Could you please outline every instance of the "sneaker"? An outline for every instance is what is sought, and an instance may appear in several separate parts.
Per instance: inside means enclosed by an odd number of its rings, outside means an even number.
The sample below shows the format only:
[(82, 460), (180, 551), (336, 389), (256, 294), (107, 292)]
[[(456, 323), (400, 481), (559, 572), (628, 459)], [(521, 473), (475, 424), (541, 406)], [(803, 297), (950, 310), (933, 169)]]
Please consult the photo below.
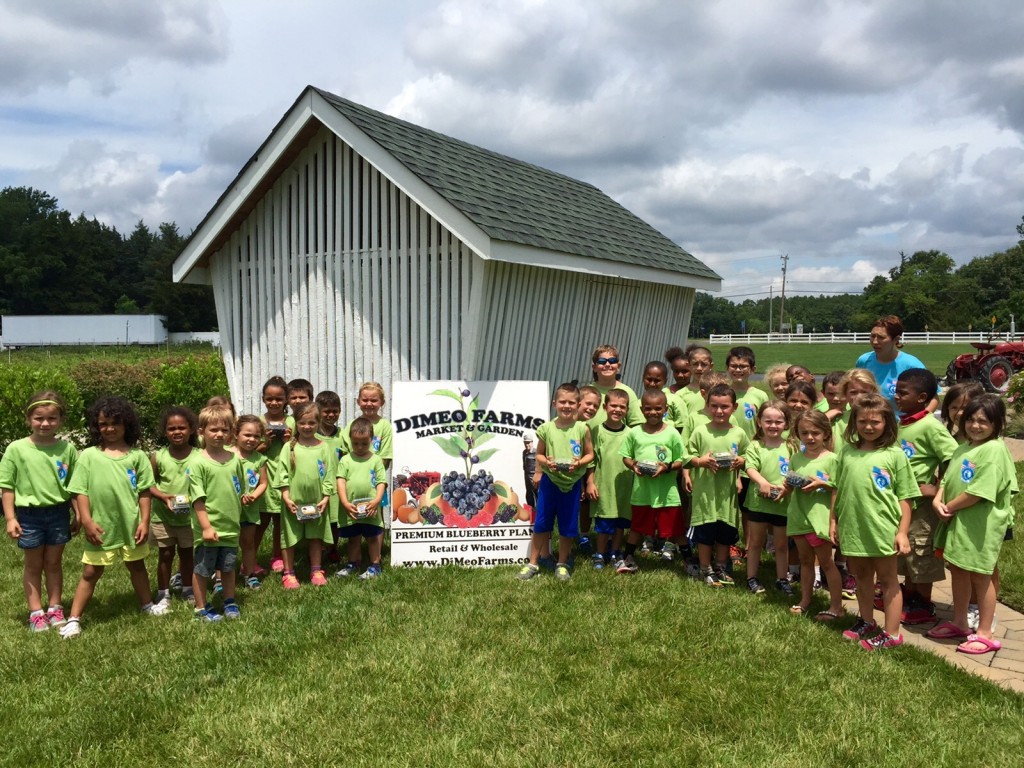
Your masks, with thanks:
[(842, 590), (842, 598), (851, 600), (856, 598), (856, 589), (857, 585), (856, 578), (851, 574), (846, 571), (843, 575)]
[(195, 599), (194, 592), (192, 587), (187, 587), (182, 590), (181, 597), (188, 605), (195, 606)]
[(709, 569), (703, 572), (703, 577), (706, 585), (715, 588), (720, 588), (724, 586), (721, 581), (719, 576), (719, 572), (713, 569)]
[(347, 577), (357, 575), (361, 569), (361, 566), (359, 562), (351, 561), (337, 571), (336, 576), (339, 577)]
[(602, 570), (605, 566), (605, 560), (603, 555), (599, 553), (595, 553), (592, 557), (592, 565), (595, 570)]
[(270, 563), (270, 568), (272, 572), (277, 573), (282, 573), (284, 570), (284, 562), (282, 558), (278, 557), (272, 559)]
[(901, 617), (901, 623), (908, 625), (914, 625), (934, 622), (936, 620), (935, 605), (931, 601), (927, 601), (918, 594), (914, 594), (905, 602)]
[(82, 631), (79, 619), (71, 616), (59, 631), (60, 637), (65, 639), (69, 639), (80, 635)]
[(169, 600), (166, 604), (162, 601), (157, 603), (151, 603), (141, 608), (141, 612), (153, 616), (160, 616), (168, 614), (171, 610)]
[(299, 582), (294, 573), (284, 574), (282, 578), (282, 588), (288, 590), (294, 590), (299, 589)]
[(221, 621), (225, 617), (210, 608), (205, 608), (203, 609), (196, 609), (193, 613), (193, 618), (200, 621), (210, 623)]
[(245, 586), (250, 589), (255, 590), (259, 590), (262, 586), (260, 580), (253, 574), (248, 575), (250, 576), (245, 577), (244, 582)]
[(676, 553), (676, 547), (672, 542), (666, 541), (663, 546), (661, 552), (661, 559), (666, 562), (671, 562), (674, 560)]
[(865, 639), (875, 634), (879, 631), (879, 627), (874, 621), (868, 622), (862, 618), (858, 618), (854, 625), (842, 633), (843, 637), (847, 639), (856, 641)]
[(744, 561), (746, 558), (746, 552), (734, 545), (730, 547), (729, 556), (731, 561), (734, 563)]
[(261, 580), (265, 578), (268, 572), (260, 566), (256, 565), (251, 573), (251, 575)]
[(735, 582), (732, 576), (723, 568), (717, 568), (715, 573), (721, 586), (734, 586)]
[(638, 572), (638, 567), (634, 557), (631, 555), (626, 555), (625, 557), (616, 563), (616, 572), (619, 574), (632, 574)]
[(219, 595), (223, 593), (223, 586), (222, 579), (216, 577), (214, 584), (213, 591), (215, 595)]
[(32, 632), (41, 632), (48, 631), (50, 627), (47, 618), (46, 613), (40, 610), (40, 611), (30, 614), (28, 621), (28, 625)]
[(176, 572), (170, 577), (169, 584), (169, 588), (176, 590), (180, 590), (183, 588), (183, 584), (182, 577), (180, 572)]
[(169, 612), (171, 609), (171, 600), (169, 594), (161, 597), (154, 605), (159, 606), (164, 606), (165, 612)]
[(541, 568), (537, 565), (528, 563), (521, 568), (517, 574), (517, 578), (524, 581), (529, 580), (539, 574)]
[(751, 577), (747, 579), (747, 589), (753, 594), (763, 594), (766, 590), (762, 583), (755, 577)]
[(585, 553), (590, 553), (593, 548), (591, 540), (588, 536), (581, 535), (578, 540), (578, 546), (581, 552)]
[(689, 561), (686, 563), (685, 570), (687, 575), (693, 578), (701, 578), (702, 575), (700, 567), (698, 563), (694, 561)]
[(775, 584), (775, 589), (790, 597), (794, 596), (794, 591), (790, 582), (786, 579), (778, 579)]
[(325, 573), (320, 569), (312, 570), (311, 577), (311, 584), (315, 586), (326, 586), (328, 582)]
[(571, 573), (568, 567), (564, 564), (558, 564), (555, 569), (555, 578), (559, 581), (569, 581), (571, 578)]
[(654, 542), (652, 537), (645, 537), (641, 545), (638, 550), (638, 554), (642, 556), (649, 556), (653, 551)]
[(240, 609), (236, 603), (225, 603), (223, 610), (223, 617), (228, 620), (239, 619), (241, 615)]
[(378, 577), (382, 575), (382, 570), (381, 566), (378, 562), (377, 564), (371, 564), (359, 578), (364, 581), (370, 580)]
[(976, 604), (969, 604), (967, 614), (967, 621), (968, 627), (972, 632), (977, 630), (980, 620), (980, 615), (979, 606)]
[(56, 605), (48, 608), (46, 612), (46, 619), (50, 627), (58, 628), (63, 626), (66, 624), (66, 620), (62, 606)]
[(883, 631), (870, 639), (862, 639), (859, 644), (866, 650), (879, 650), (901, 646), (904, 641), (902, 635), (893, 636)]

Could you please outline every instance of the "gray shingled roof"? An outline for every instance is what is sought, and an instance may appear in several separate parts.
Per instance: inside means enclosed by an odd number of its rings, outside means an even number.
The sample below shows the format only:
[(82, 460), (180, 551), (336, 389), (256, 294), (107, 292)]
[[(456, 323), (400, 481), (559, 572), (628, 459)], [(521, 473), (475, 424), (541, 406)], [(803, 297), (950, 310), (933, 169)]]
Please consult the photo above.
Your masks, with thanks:
[(315, 89), (323, 98), (494, 239), (605, 260), (684, 273), (719, 280), (720, 276), (658, 231), (593, 186), (552, 171), (502, 155), (383, 114), (319, 89)]

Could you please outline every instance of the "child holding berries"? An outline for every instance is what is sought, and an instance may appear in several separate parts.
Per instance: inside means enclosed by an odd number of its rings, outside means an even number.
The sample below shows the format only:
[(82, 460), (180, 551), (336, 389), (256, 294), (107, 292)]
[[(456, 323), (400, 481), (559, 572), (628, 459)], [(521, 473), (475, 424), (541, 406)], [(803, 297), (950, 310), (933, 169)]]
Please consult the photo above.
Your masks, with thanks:
[(620, 559), (624, 531), (629, 528), (631, 519), (630, 500), (633, 482), (633, 472), (621, 461), (620, 448), (629, 430), (624, 421), (628, 411), (628, 395), (624, 390), (612, 389), (605, 397), (606, 418), (603, 423), (592, 428), (591, 433), (595, 459), (587, 475), (587, 496), (591, 501), (595, 529), (597, 534), (597, 546), (592, 558), (594, 569), (604, 569), (610, 546), (612, 563)]

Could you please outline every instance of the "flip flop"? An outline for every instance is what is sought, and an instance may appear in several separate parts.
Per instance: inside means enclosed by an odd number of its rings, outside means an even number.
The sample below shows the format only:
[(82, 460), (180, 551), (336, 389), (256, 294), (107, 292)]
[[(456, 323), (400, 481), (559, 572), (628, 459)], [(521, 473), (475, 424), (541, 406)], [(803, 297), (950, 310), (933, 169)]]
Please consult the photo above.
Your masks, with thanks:
[(925, 633), (926, 637), (933, 639), (953, 639), (968, 638), (971, 633), (962, 629), (950, 621), (943, 621), (932, 628)]
[[(986, 638), (976, 634), (970, 634), (965, 641), (956, 647), (957, 652), (973, 655), (979, 655), (999, 651), (1002, 647), (1000, 642), (997, 640)], [(981, 647), (972, 646), (972, 644), (980, 644)]]
[(830, 610), (826, 610), (820, 612), (815, 615), (815, 621), (826, 623), (829, 623), (840, 618), (840, 614), (837, 613)]
[(790, 613), (796, 615), (804, 615), (807, 611), (807, 609), (797, 604), (790, 607)]

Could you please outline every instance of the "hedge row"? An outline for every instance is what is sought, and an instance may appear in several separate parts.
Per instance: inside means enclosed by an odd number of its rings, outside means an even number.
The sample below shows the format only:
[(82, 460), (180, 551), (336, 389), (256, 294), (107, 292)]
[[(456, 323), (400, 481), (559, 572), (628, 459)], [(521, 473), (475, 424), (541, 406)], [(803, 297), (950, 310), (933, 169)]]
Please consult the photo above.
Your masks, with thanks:
[(85, 413), (88, 406), (102, 396), (115, 395), (127, 398), (137, 408), (144, 433), (150, 441), (156, 439), (160, 412), (169, 405), (184, 405), (198, 412), (212, 395), (227, 395), (228, 389), (223, 364), (219, 356), (211, 354), (176, 358), (149, 359), (132, 362), (95, 358), (48, 365), (21, 363), (0, 364), (0, 452), (10, 442), (27, 434), (24, 408), (33, 392), (44, 389), (52, 389), (60, 393), (68, 406), (68, 417), (64, 429), (74, 442), (81, 444), (85, 437)]

